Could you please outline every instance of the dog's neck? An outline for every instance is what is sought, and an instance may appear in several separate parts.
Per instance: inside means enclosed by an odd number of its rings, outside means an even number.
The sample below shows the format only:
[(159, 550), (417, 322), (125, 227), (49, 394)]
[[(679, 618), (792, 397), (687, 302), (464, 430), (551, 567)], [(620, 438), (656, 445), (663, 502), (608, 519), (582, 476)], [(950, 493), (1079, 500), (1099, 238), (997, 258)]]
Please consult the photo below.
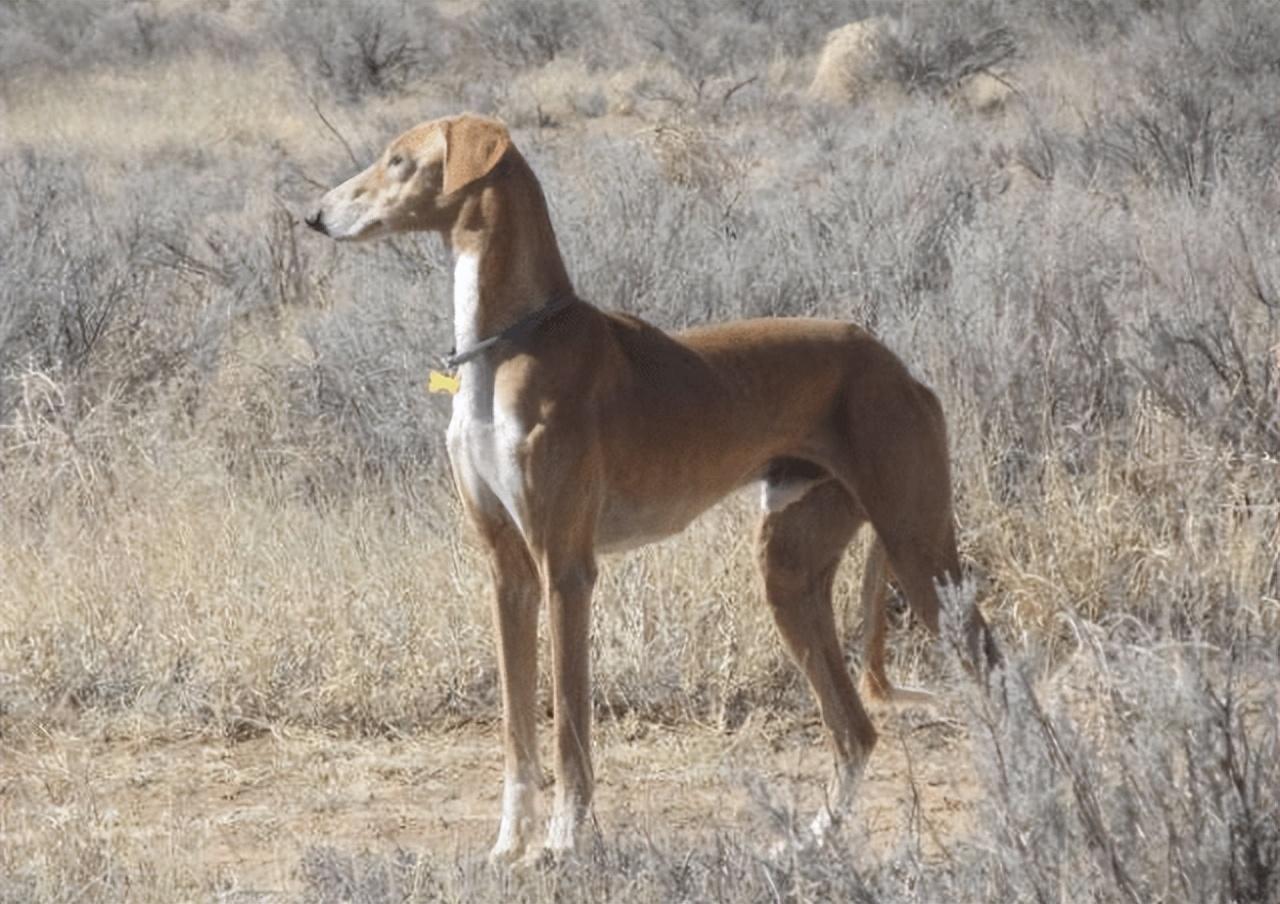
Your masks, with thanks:
[(455, 263), (454, 280), (454, 325), (456, 350), (462, 351), (495, 334), (553, 300), (573, 295), (573, 289), (563, 263), (542, 192), (530, 168), (514, 149), (486, 185), (465, 201), (449, 237)]

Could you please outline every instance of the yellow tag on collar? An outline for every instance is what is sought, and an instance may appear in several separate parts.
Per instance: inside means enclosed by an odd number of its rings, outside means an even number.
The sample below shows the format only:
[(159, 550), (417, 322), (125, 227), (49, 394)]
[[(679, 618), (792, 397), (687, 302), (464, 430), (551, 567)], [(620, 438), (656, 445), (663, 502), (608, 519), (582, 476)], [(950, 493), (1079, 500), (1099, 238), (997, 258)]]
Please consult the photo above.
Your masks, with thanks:
[(459, 376), (443, 373), (432, 369), (429, 374), (429, 381), (427, 387), (429, 393), (444, 393), (452, 395), (457, 394), (460, 388), (460, 380)]

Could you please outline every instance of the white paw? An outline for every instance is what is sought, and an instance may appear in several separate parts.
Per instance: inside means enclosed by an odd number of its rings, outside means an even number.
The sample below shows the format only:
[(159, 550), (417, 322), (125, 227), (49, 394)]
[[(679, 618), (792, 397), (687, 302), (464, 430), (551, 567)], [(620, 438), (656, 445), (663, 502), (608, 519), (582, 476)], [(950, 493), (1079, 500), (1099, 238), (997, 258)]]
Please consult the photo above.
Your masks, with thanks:
[(828, 840), (832, 839), (838, 830), (839, 821), (829, 807), (823, 806), (816, 814), (810, 825), (810, 843), (813, 848), (822, 848)]
[(508, 839), (500, 836), (489, 854), (488, 859), (491, 866), (498, 867), (508, 867), (520, 861), (525, 854), (526, 845), (523, 839)]
[(536, 820), (537, 788), (532, 782), (508, 780), (504, 785), (502, 817), (498, 837), (489, 855), (489, 863), (498, 866), (507, 866), (519, 861), (526, 853)]
[(558, 858), (574, 852), (580, 840), (580, 819), (576, 806), (560, 806), (549, 821), (545, 848), (548, 854)]

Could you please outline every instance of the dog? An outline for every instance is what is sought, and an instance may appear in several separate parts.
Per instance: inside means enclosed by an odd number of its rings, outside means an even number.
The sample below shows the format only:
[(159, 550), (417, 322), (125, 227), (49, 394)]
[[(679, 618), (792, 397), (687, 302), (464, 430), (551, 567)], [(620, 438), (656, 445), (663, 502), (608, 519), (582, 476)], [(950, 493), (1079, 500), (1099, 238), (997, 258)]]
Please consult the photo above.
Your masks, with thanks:
[[(636, 547), (679, 532), (706, 509), (745, 483), (763, 486), (757, 549), (765, 596), (787, 649), (810, 683), (834, 752), (837, 775), (811, 830), (819, 843), (847, 808), (877, 735), (844, 664), (830, 601), (836, 567), (859, 526), (870, 521), (876, 536), (864, 582), (868, 656), (863, 689), (879, 699), (924, 699), (924, 694), (895, 691), (884, 672), (885, 587), (892, 576), (925, 626), (938, 632), (940, 584), (956, 584), (963, 578), (954, 532), (946, 427), (940, 402), (891, 351), (861, 328), (842, 322), (779, 318), (742, 321), (669, 334), (633, 316), (602, 311), (576, 296), (562, 259), (540, 184), (500, 120), (467, 114), (422, 123), (396, 138), (370, 167), (325, 194), (306, 222), (311, 228), (343, 242), (417, 231), (438, 232), (452, 251), (455, 346), (451, 361), (460, 378), (446, 445), (463, 507), (489, 552), (504, 720), (505, 768), (501, 823), (491, 858), (500, 862), (572, 851), (581, 841), (593, 794), (589, 626), (598, 555)], [(537, 848), (537, 622), (544, 604), (550, 621), (553, 670), (555, 797), (543, 848)], [(969, 667), (983, 676), (1002, 661), (993, 636), (975, 607), (965, 618)]]

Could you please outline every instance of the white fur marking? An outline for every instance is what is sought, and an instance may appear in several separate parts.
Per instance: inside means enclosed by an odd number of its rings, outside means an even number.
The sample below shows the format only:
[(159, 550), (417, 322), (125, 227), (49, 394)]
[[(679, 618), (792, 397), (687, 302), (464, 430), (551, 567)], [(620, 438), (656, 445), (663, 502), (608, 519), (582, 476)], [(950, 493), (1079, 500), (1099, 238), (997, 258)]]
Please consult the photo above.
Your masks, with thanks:
[[(523, 474), (519, 462), (519, 452), (528, 431), (513, 411), (503, 408), (494, 394), (494, 374), (492, 368), (483, 356), (461, 366), (461, 389), (454, 398), (452, 415), (447, 435), (451, 459), (463, 490), (473, 504), (483, 507), (496, 499), (525, 537), (529, 536), (524, 500)], [(478, 321), (480, 304), (479, 259), (476, 254), (464, 252), (456, 258), (454, 278), (454, 312), (456, 349), (470, 348), (480, 339)]]
[(765, 512), (778, 512), (800, 500), (820, 481), (810, 480), (792, 480), (778, 483), (762, 482), (761, 506)]
[(535, 783), (522, 781), (508, 774), (504, 783), (501, 824), (497, 840), (491, 853), (491, 859), (517, 859), (528, 845), (536, 814), (536, 803), (537, 789)]
[(864, 764), (863, 759), (845, 763), (837, 767), (836, 787), (831, 790), (835, 799), (829, 801), (820, 809), (811, 823), (810, 830), (813, 842), (818, 847), (823, 846), (844, 819), (852, 810), (858, 787), (861, 782)]
[(559, 805), (548, 824), (546, 847), (551, 851), (559, 853), (571, 852), (575, 849), (577, 842), (578, 818), (576, 810), (572, 804)]
[(479, 309), (479, 255), (469, 252), (463, 252), (458, 254), (455, 264), (454, 275), (454, 316), (455, 352), (460, 352), (475, 345), (480, 338), (477, 334)]

